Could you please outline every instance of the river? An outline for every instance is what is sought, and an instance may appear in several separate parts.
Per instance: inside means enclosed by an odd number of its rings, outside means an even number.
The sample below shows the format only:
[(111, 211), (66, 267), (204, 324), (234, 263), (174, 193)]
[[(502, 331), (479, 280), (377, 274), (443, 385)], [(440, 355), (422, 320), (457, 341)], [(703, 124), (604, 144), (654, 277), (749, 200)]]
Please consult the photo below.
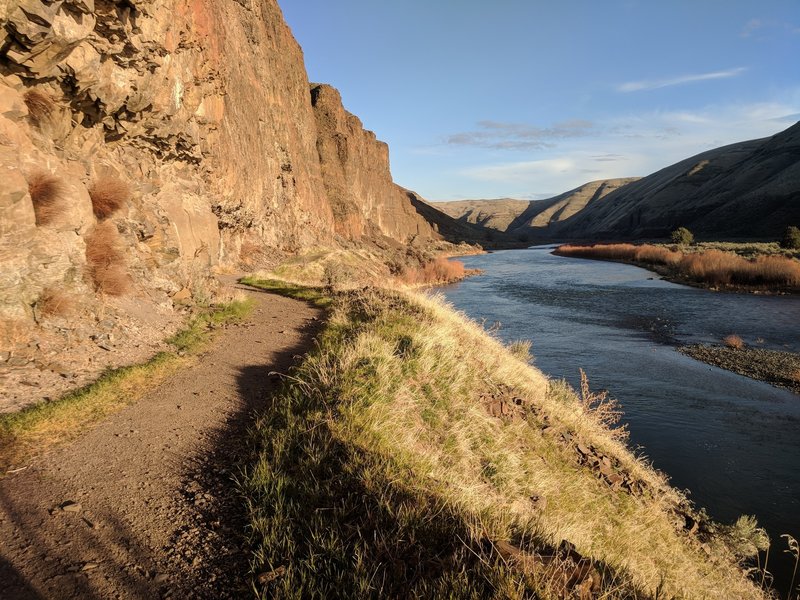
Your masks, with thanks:
[(534, 365), (549, 375), (578, 385), (580, 367), (586, 371), (593, 390), (607, 389), (622, 405), (632, 444), (669, 476), (674, 487), (690, 490), (690, 498), (718, 521), (729, 524), (742, 514), (755, 515), (775, 544), (770, 560), (779, 578), (786, 569), (785, 542), (777, 537), (785, 532), (800, 538), (800, 395), (690, 359), (674, 350), (677, 344), (720, 341), (725, 335), (736, 333), (747, 343), (766, 348), (800, 351), (800, 297), (718, 293), (671, 283), (644, 269), (617, 263), (553, 256), (547, 246), (459, 258), (467, 267), (484, 269), (484, 274), (438, 289), (458, 309), (477, 320), (501, 324), (497, 334), (504, 340), (529, 339), (533, 344)]

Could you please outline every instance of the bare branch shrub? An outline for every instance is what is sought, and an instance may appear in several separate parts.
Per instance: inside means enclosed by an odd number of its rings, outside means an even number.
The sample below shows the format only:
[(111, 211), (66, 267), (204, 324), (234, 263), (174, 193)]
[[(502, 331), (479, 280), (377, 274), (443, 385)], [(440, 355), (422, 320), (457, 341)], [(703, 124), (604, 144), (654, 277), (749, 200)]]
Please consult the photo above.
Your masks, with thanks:
[(590, 390), (588, 378), (583, 369), (580, 369), (581, 382), (580, 387), (580, 395), (581, 403), (586, 412), (608, 429), (611, 436), (622, 441), (627, 440), (629, 433), (626, 425), (618, 425), (623, 413), (617, 400), (613, 398), (608, 398), (608, 391), (594, 392)]
[(731, 334), (723, 338), (723, 343), (728, 347), (734, 349), (740, 349), (744, 348), (745, 344), (741, 337), (735, 334)]

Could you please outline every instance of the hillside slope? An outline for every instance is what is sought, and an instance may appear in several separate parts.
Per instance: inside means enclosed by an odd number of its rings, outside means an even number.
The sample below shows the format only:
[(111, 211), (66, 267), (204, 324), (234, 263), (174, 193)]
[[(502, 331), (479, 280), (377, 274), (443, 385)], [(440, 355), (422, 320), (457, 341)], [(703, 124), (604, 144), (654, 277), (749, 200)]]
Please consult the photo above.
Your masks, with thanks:
[(506, 198), (500, 199), (483, 199), (430, 202), (429, 204), (439, 210), (460, 221), (476, 225), (482, 228), (491, 229), (499, 231), (506, 231), (511, 223), (530, 205), (531, 201)]
[(773, 137), (733, 144), (697, 155), (665, 168), (610, 194), (601, 202), (590, 202), (585, 209), (571, 218), (557, 224), (553, 229), (557, 237), (579, 239), (664, 237), (679, 226), (686, 226), (697, 235), (708, 238), (778, 238), (787, 225), (800, 223), (800, 122)]
[(577, 214), (590, 204), (597, 202), (613, 191), (637, 180), (637, 178), (621, 178), (619, 179), (597, 180), (583, 185), (550, 199), (532, 202), (527, 209), (510, 224), (508, 230), (517, 233), (530, 231), (533, 235), (547, 235), (551, 227)]
[(520, 236), (527, 236), (533, 239), (547, 237), (551, 226), (564, 220), (578, 213), (590, 203), (598, 200), (621, 187), (636, 180), (638, 178), (621, 178), (590, 182), (552, 198), (530, 201), (509, 199), (469, 200), (430, 203), (431, 205), (461, 222), (473, 224), (483, 229), (489, 229), (511, 234), (509, 239), (515, 239)]

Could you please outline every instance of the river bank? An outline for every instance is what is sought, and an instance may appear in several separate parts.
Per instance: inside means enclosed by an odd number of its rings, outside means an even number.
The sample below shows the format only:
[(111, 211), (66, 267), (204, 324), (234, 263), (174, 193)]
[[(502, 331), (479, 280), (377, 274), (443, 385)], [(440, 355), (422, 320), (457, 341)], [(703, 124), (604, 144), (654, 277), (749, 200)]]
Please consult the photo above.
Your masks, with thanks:
[(740, 348), (715, 345), (698, 344), (678, 347), (678, 351), (696, 360), (754, 379), (767, 382), (776, 386), (791, 390), (796, 394), (800, 394), (800, 354), (796, 353), (749, 347)]
[[(482, 268), (485, 274), (438, 290), (460, 310), (476, 320), (499, 325), (497, 333), (504, 341), (531, 340), (536, 366), (551, 377), (580, 386), (579, 369), (586, 371), (595, 388), (605, 389), (621, 402), (632, 440), (678, 488), (691, 490), (691, 497), (716, 519), (731, 523), (741, 514), (755, 515), (781, 549), (780, 533), (800, 534), (800, 439), (797, 435), (800, 407), (796, 394), (726, 370), (714, 369), (675, 350), (676, 346), (716, 343), (735, 332), (747, 346), (779, 351), (800, 352), (800, 297), (791, 295), (714, 293), (661, 280), (650, 271), (618, 262), (585, 260), (551, 255), (551, 246), (462, 258), (468, 268)], [(778, 580), (787, 586), (793, 565), (782, 551), (772, 550), (769, 559)]]
[(565, 244), (552, 251), (554, 255), (621, 262), (654, 271), (669, 281), (719, 291), (747, 292), (765, 294), (800, 294), (800, 261), (789, 255), (775, 254), (758, 254), (749, 259), (733, 251), (723, 250), (713, 247), (696, 251), (688, 251), (675, 246), (670, 247), (647, 244), (611, 244), (573, 245)]
[[(533, 368), (521, 344), (504, 344), (441, 301), (410, 291), (365, 288), (332, 293), (327, 328), (256, 425), (254, 441), (260, 455), (242, 485), (251, 513), (256, 582), (263, 595), (360, 596), (365, 588), (390, 597), (469, 597), (495, 595), (550, 598), (616, 598), (670, 596), (690, 598), (763, 598), (765, 593), (745, 577), (737, 562), (764, 545), (763, 533), (749, 517), (724, 526), (707, 520), (658, 472), (626, 447), (624, 430), (614, 427), (614, 404), (582, 382), (578, 392)], [(248, 284), (293, 295), (306, 291), (279, 282), (247, 278)], [(322, 539), (327, 551), (316, 551)]]

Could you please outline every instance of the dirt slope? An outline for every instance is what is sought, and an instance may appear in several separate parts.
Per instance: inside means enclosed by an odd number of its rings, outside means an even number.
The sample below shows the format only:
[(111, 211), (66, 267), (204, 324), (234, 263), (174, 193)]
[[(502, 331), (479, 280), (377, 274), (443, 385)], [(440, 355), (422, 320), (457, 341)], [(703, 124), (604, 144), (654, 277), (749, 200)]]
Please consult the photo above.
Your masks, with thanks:
[(223, 330), (197, 365), (182, 372), (132, 406), (115, 415), (72, 444), (58, 450), (0, 481), (0, 598), (220, 598), (241, 596), (242, 571), (248, 564), (238, 532), (243, 530), (241, 506), (232, 492), (232, 470), (237, 463), (249, 415), (279, 380), (271, 371), (286, 372), (296, 354), (303, 353), (311, 341), (321, 311), (298, 301), (251, 291), (258, 303), (249, 322)]

